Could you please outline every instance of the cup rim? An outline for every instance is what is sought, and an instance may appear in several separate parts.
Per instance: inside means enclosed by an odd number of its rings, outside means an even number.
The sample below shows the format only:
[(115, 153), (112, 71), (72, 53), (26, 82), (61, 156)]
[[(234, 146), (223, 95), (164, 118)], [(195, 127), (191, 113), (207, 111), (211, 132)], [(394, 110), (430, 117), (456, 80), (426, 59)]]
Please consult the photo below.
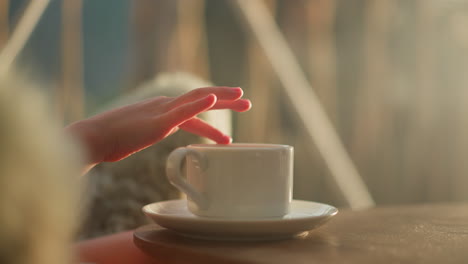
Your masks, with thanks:
[(292, 149), (293, 147), (289, 145), (280, 144), (258, 143), (231, 143), (229, 144), (191, 144), (187, 146), (188, 148), (203, 149), (213, 149), (230, 150), (261, 149)]

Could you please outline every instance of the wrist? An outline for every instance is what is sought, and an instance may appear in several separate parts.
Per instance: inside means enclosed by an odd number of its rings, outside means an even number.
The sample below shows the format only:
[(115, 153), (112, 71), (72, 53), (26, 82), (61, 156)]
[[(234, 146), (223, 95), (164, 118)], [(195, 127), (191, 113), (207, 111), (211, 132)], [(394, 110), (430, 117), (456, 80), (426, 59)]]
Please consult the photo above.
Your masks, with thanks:
[(101, 140), (98, 133), (93, 125), (89, 124), (89, 120), (81, 120), (73, 123), (65, 127), (65, 131), (77, 140), (84, 148), (87, 160), (88, 166), (92, 167), (102, 161), (102, 156)]

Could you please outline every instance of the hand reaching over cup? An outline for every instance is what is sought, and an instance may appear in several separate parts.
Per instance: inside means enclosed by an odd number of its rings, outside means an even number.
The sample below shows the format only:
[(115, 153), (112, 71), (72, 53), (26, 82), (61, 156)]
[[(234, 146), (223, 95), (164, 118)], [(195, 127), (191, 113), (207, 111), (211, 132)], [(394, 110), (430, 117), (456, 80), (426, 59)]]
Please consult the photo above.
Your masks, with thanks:
[(73, 123), (65, 129), (82, 141), (88, 153), (88, 163), (85, 168), (85, 172), (100, 162), (118, 161), (132, 154), (150, 146), (181, 129), (210, 139), (219, 144), (228, 144), (232, 141), (230, 137), (197, 117), (202, 112), (215, 109), (229, 109), (239, 112), (243, 112), (252, 108), (249, 99), (241, 99), (244, 91), (238, 87), (207, 87), (195, 89), (178, 97), (157, 97), (102, 113), (84, 120)]

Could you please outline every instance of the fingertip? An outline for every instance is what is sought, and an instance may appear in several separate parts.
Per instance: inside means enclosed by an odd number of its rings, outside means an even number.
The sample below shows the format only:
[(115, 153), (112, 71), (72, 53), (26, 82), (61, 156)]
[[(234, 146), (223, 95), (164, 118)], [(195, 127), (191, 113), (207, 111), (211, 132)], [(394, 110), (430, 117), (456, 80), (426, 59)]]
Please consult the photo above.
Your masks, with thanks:
[(226, 145), (232, 143), (232, 138), (230, 136), (226, 135), (221, 138), (220, 139), (217, 143), (218, 144), (222, 144)]
[(240, 103), (239, 110), (239, 112), (244, 112), (250, 110), (252, 108), (252, 104), (250, 100), (246, 99), (242, 99), (239, 103)]
[(212, 93), (208, 95), (204, 98), (201, 100), (205, 101), (212, 106), (217, 102), (217, 96), (214, 94)]
[(213, 93), (211, 93), (209, 94), (203, 98), (206, 99), (208, 100), (209, 99), (213, 100), (216, 99), (216, 95)]
[(244, 95), (244, 91), (239, 87), (224, 87), (225, 91), (225, 93), (222, 99), (225, 99), (236, 100), (240, 98)]
[(240, 87), (235, 87), (231, 88), (233, 91), (241, 95), (241, 97), (244, 93), (243, 89)]

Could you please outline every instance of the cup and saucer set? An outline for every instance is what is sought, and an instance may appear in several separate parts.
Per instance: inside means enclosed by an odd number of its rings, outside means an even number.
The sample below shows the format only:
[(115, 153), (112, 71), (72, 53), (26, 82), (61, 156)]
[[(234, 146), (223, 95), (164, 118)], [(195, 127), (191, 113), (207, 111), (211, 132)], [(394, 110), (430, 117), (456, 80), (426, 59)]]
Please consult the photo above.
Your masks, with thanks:
[(187, 199), (166, 201), (149, 204), (143, 207), (143, 212), (158, 225), (173, 231), (180, 235), (197, 239), (242, 241), (249, 240), (273, 240), (293, 238), (302, 236), (325, 223), (339, 212), (336, 208), (326, 204), (292, 199), (293, 165), (293, 148), (287, 145), (267, 144), (240, 144), (220, 145), (198, 144), (174, 150), (170, 155), (167, 162), (167, 175), (171, 183), (187, 195)]

